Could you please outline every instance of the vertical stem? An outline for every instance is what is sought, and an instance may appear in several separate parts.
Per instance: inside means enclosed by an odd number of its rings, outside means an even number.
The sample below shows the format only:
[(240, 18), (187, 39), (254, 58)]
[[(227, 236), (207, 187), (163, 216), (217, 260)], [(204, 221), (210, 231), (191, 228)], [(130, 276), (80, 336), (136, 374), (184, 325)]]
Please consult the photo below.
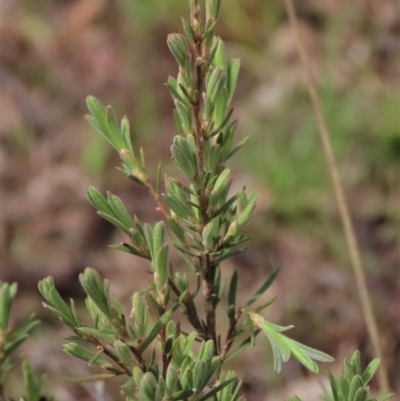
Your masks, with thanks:
[[(163, 365), (162, 377), (165, 379), (166, 377), (169, 364), (170, 361), (168, 357), (163, 353), (162, 357)], [(165, 346), (166, 340), (167, 340), (166, 335), (166, 326), (164, 326), (161, 331), (160, 335), (161, 339), (161, 343)]]
[[(196, 141), (196, 145), (198, 168), (197, 177), (201, 179), (204, 175), (204, 149), (205, 133), (201, 123), (202, 95), (205, 78), (205, 72), (202, 66), (196, 63), (197, 59), (202, 57), (202, 37), (196, 34), (195, 43), (193, 47), (195, 70), (196, 74), (195, 78), (196, 86), (196, 90), (198, 94), (197, 101), (193, 103), (193, 108), (194, 126)], [(199, 257), (199, 261), (202, 277), (205, 313), (206, 315), (206, 333), (208, 338), (214, 341), (215, 354), (218, 355), (218, 348), (216, 332), (216, 300), (213, 282), (214, 280), (215, 267), (211, 261), (208, 254), (204, 254)], [(202, 218), (202, 222), (201, 226), (204, 227), (209, 221), (209, 205), (208, 200), (205, 194), (205, 188), (202, 181), (199, 186), (198, 191), (200, 210)], [(192, 21), (200, 17), (197, 15), (192, 15)], [(199, 3), (196, 0), (196, 5)]]
[(310, 64), (299, 31), (296, 13), (292, 0), (284, 0), (288, 16), (293, 29), (295, 38), (300, 56), (307, 74), (308, 85), (308, 89), (317, 121), (319, 132), (326, 158), (328, 163), (335, 194), (350, 255), (365, 321), (369, 335), (375, 354), (381, 361), (381, 366), (378, 373), (378, 378), (380, 390), (385, 393), (390, 392), (386, 368), (384, 363), (377, 324), (373, 310), (370, 296), (368, 290), (360, 252), (344, 193), (343, 187), (336, 161), (331, 144), (329, 132), (325, 121)]

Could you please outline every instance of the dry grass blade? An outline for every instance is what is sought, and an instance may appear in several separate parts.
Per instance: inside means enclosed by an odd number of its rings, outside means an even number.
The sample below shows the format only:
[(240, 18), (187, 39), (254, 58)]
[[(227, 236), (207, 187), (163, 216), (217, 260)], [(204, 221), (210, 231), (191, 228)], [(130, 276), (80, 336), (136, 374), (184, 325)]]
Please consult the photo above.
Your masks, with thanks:
[(377, 324), (373, 310), (370, 296), (367, 288), (365, 275), (363, 267), (359, 248), (344, 193), (343, 187), (334, 154), (332, 148), (329, 132), (325, 121), (315, 83), (307, 54), (304, 47), (299, 30), (297, 16), (292, 0), (284, 0), (286, 9), (294, 34), (298, 50), (307, 75), (307, 85), (317, 122), (319, 134), (322, 142), (325, 155), (327, 160), (337, 202), (342, 222), (355, 276), (365, 321), (375, 355), (381, 360), (381, 367), (378, 374), (379, 385), (381, 392), (386, 393), (390, 392), (387, 373), (383, 359)]

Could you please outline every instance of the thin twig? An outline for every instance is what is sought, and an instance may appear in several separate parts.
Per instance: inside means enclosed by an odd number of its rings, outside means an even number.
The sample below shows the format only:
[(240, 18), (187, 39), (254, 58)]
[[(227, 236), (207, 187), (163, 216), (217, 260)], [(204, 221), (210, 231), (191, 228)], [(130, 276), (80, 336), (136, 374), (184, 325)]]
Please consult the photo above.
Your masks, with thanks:
[[(131, 378), (132, 374), (131, 370), (127, 367), (126, 367), (124, 363), (105, 346), (101, 344), (101, 342), (97, 339), (91, 336), (89, 337), (85, 337), (86, 340), (91, 343), (95, 345), (97, 349), (101, 350), (111, 359), (121, 368), (124, 373), (125, 374)], [(79, 333), (76, 334), (80, 335)]]
[(222, 349), (220, 354), (221, 364), (221, 366), (226, 357), (228, 352), (233, 344), (235, 331), (237, 324), (242, 314), (242, 310), (243, 309), (239, 308), (236, 313), (234, 317), (230, 322), (229, 328), (227, 334), (225, 341), (225, 343)]
[(146, 187), (149, 192), (154, 199), (157, 205), (157, 211), (161, 212), (167, 221), (169, 217), (168, 213), (165, 208), (160, 199), (160, 197), (156, 192), (151, 184), (148, 184)]
[(362, 308), (368, 332), (375, 354), (381, 361), (381, 365), (378, 375), (379, 387), (382, 392), (386, 393), (390, 391), (387, 373), (384, 362), (377, 324), (374, 314), (370, 297), (367, 286), (359, 248), (345, 197), (342, 183), (336, 161), (331, 144), (329, 132), (325, 121), (310, 64), (299, 30), (297, 16), (292, 0), (284, 0), (286, 9), (294, 34), (299, 53), (307, 75), (307, 86), (313, 107), (318, 126), (318, 129), (329, 168), (336, 198), (353, 268)]

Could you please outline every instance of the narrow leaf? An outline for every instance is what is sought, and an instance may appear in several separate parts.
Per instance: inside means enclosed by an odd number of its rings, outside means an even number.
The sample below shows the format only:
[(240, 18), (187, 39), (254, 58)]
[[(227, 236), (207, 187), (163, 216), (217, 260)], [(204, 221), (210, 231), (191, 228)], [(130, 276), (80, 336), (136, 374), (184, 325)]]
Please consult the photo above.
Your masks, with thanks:
[(199, 399), (199, 401), (204, 401), (212, 397), (219, 392), (225, 387), (234, 381), (238, 379), (234, 378), (233, 378), (231, 379), (226, 381), (213, 388), (210, 392), (206, 393), (204, 396)]
[(367, 385), (372, 378), (376, 372), (379, 366), (380, 362), (378, 358), (375, 358), (377, 359), (372, 360), (367, 367), (362, 375), (362, 379), (364, 387), (366, 385)]
[(279, 273), (280, 269), (281, 268), (279, 268), (275, 270), (261, 286), (253, 296), (245, 305), (244, 307), (247, 308), (259, 299), (260, 296), (265, 293), (268, 288), (269, 288), (276, 278)]

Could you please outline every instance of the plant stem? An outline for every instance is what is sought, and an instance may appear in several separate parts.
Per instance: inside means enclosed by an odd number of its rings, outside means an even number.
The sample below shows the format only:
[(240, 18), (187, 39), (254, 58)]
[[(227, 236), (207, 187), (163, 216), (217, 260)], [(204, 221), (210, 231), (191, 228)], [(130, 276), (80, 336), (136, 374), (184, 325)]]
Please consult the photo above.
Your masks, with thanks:
[(100, 341), (93, 337), (85, 337), (85, 339), (95, 345), (97, 349), (101, 349), (104, 353), (118, 365), (127, 376), (131, 377), (132, 373), (130, 369), (125, 366), (120, 359), (116, 356), (109, 350), (103, 345), (100, 342)]
[(161, 212), (167, 221), (169, 217), (168, 213), (165, 208), (160, 199), (160, 197), (156, 192), (151, 184), (147, 184), (146, 188), (154, 199), (157, 205), (157, 211)]
[(292, 26), (299, 53), (307, 75), (307, 84), (309, 93), (313, 106), (324, 151), (328, 164), (330, 173), (346, 239), (355, 276), (361, 304), (369, 336), (371, 340), (375, 355), (381, 360), (381, 366), (378, 373), (378, 377), (380, 390), (384, 393), (390, 392), (386, 368), (384, 363), (377, 324), (373, 310), (370, 295), (366, 284), (366, 280), (359, 248), (355, 234), (347, 203), (345, 198), (343, 186), (330, 140), (330, 135), (325, 121), (310, 64), (300, 33), (295, 9), (292, 0), (284, 0), (287, 13)]
[[(192, 103), (192, 107), (195, 127), (196, 146), (198, 169), (197, 176), (201, 183), (198, 189), (199, 203), (202, 219), (202, 229), (209, 221), (209, 203), (205, 193), (205, 188), (202, 179), (204, 175), (204, 149), (205, 133), (202, 127), (200, 114), (202, 107), (202, 96), (205, 78), (205, 73), (201, 65), (197, 65), (197, 60), (202, 57), (202, 40), (201, 36), (196, 36), (193, 48), (194, 58), (194, 63), (196, 74), (195, 80), (196, 84), (196, 90), (198, 94), (197, 101)], [(206, 313), (206, 322), (207, 338), (214, 341), (215, 354), (218, 355), (218, 347), (216, 333), (216, 312), (215, 314), (216, 305), (213, 282), (214, 278), (215, 268), (208, 254), (204, 254), (199, 257), (200, 270), (202, 275), (205, 315)]]
[(235, 332), (236, 326), (241, 316), (242, 312), (241, 308), (239, 308), (236, 313), (234, 318), (230, 323), (226, 338), (225, 343), (220, 353), (221, 365), (226, 357), (227, 354), (232, 345), (234, 338), (234, 336), (233, 338)]

